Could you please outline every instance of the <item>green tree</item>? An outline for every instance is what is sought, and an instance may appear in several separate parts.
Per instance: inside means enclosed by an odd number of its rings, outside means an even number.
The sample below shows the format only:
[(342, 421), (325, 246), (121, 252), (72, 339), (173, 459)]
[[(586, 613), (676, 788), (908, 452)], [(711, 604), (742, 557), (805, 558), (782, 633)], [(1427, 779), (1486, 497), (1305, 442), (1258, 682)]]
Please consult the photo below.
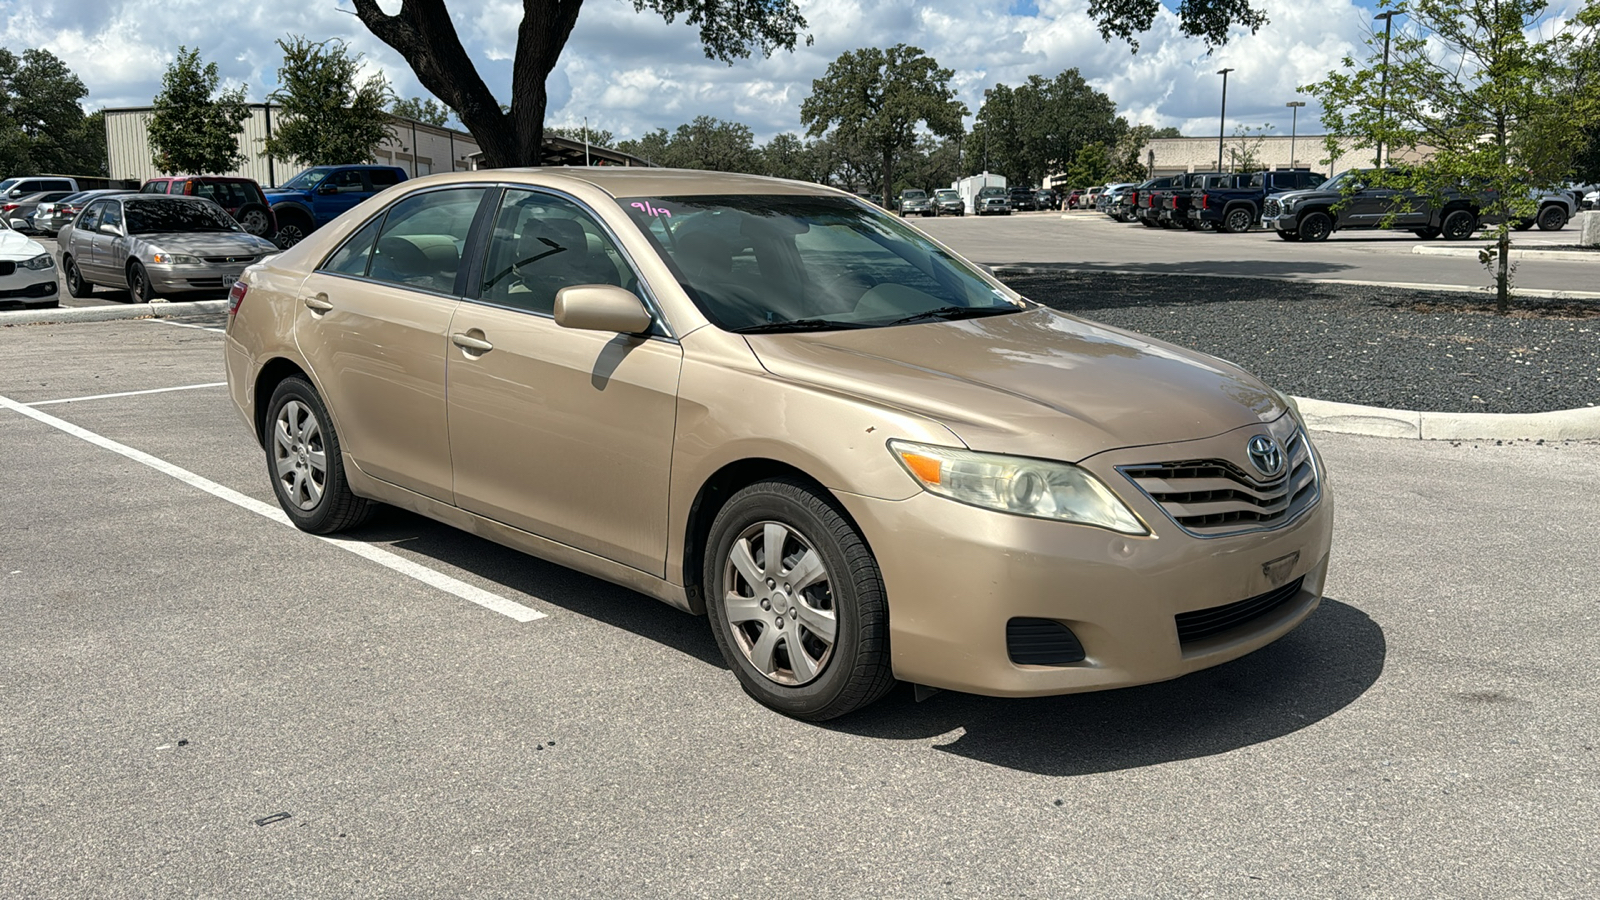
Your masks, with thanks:
[(806, 144), (799, 136), (792, 133), (780, 133), (759, 149), (760, 163), (760, 174), (787, 179), (807, 181), (811, 180), (811, 168)]
[[(1264, 12), (1253, 7), (1248, 0), (1186, 0), (1176, 8), (1182, 34), (1203, 39), (1210, 49), (1227, 43), (1229, 29), (1234, 26), (1246, 27), (1253, 34), (1269, 21)], [(1088, 11), (1090, 18), (1097, 24), (1103, 38), (1108, 41), (1115, 37), (1125, 39), (1136, 52), (1140, 46), (1134, 35), (1149, 31), (1162, 7), (1161, 0), (1090, 0)]]
[(949, 85), (954, 73), (941, 67), (919, 49), (902, 43), (887, 49), (865, 48), (840, 55), (829, 67), (824, 77), (813, 81), (813, 93), (801, 105), (801, 119), (811, 136), (820, 136), (831, 128), (836, 138), (847, 144), (856, 144), (874, 154), (881, 169), (878, 180), (886, 201), (891, 192), (896, 156), (913, 148), (919, 123), (938, 136), (955, 137), (963, 132), (962, 119), (968, 112)]
[[(84, 151), (76, 142), (83, 136), (85, 115), (79, 103), (88, 93), (82, 82), (63, 61), (47, 50), (27, 49), (20, 57), (0, 47), (0, 165), (6, 173), (38, 172), (83, 174), (85, 164), (98, 172), (103, 153), (86, 161)], [(103, 132), (98, 144), (103, 148)]]
[(1085, 187), (1109, 182), (1114, 168), (1112, 155), (1104, 145), (1097, 143), (1091, 143), (1080, 148), (1073, 161), (1066, 169), (1067, 180), (1070, 186)]
[(1226, 144), (1227, 157), (1226, 161), (1232, 172), (1251, 172), (1263, 167), (1261, 151), (1267, 137), (1274, 127), (1268, 123), (1258, 127), (1241, 125), (1237, 126), (1232, 137)]
[[(545, 115), (548, 102), (546, 80), (555, 67), (577, 21), (584, 0), (522, 0), (523, 17), (517, 28), (517, 51), (512, 64), (510, 109), (503, 108), (482, 78), (459, 37), (445, 0), (404, 0), (393, 15), (384, 11), (378, 0), (353, 0), (357, 15), (372, 33), (396, 50), (406, 60), (422, 85), (452, 109), (478, 142), (490, 167), (540, 165)], [(766, 56), (780, 48), (792, 50), (806, 25), (794, 0), (633, 0), (636, 11), (652, 10), (671, 22), (680, 16), (697, 28), (707, 57), (731, 63), (759, 50)]]
[(397, 98), (390, 104), (390, 113), (399, 117), (438, 127), (444, 127), (448, 120), (449, 112), (447, 108), (432, 98), (413, 97), (408, 99), (404, 98)]
[(1127, 123), (1116, 115), (1115, 105), (1106, 94), (1091, 87), (1075, 67), (1048, 80), (1036, 75), (1015, 89), (1001, 83), (987, 91), (974, 130), (978, 146), (974, 148), (986, 155), (983, 165), (1019, 184), (1040, 184), (1046, 176), (1066, 170), (1077, 158), (1080, 151), (1088, 144), (1115, 145), (1127, 130)]
[[(1479, 255), (1494, 277), (1497, 312), (1507, 313), (1511, 285), (1510, 228), (1537, 213), (1537, 190), (1552, 188), (1569, 175), (1585, 130), (1598, 124), (1596, 96), (1600, 80), (1573, 67), (1594, 58), (1595, 25), (1600, 24), (1600, 2), (1590, 0), (1573, 20), (1552, 20), (1547, 0), (1410, 0), (1404, 24), (1397, 23), (1388, 66), (1383, 65), (1383, 35), (1368, 38), (1369, 56), (1359, 63), (1350, 57), (1324, 80), (1305, 88), (1321, 102), (1330, 158), (1337, 158), (1340, 138), (1351, 139), (1356, 149), (1414, 150), (1431, 147), (1431, 156), (1419, 164), (1373, 172), (1367, 185), (1413, 191), (1438, 201), (1458, 189), (1477, 196), (1495, 243)], [(1394, 0), (1380, 0), (1379, 7), (1393, 8)]]
[(673, 166), (727, 172), (753, 173), (759, 169), (759, 160), (751, 129), (743, 124), (700, 115), (689, 123), (679, 126), (673, 135), (671, 143)]
[(284, 54), (283, 66), (278, 70), (279, 88), (268, 97), (283, 108), (273, 135), (265, 141), (265, 155), (310, 166), (372, 162), (378, 145), (388, 136), (392, 118), (386, 110), (394, 96), (386, 78), (378, 73), (358, 82), (362, 54), (354, 53), (340, 40), (313, 42), (301, 36), (277, 41)]
[(157, 169), (166, 174), (187, 173), (212, 174), (233, 171), (245, 162), (246, 154), (239, 148), (239, 136), (249, 112), (245, 100), (245, 86), (218, 94), (219, 78), (217, 64), (202, 62), (199, 50), (180, 46), (176, 57), (163, 76), (162, 89), (153, 100), (153, 112), (148, 123), (148, 139)]
[[(586, 138), (585, 128), (581, 126), (548, 126), (544, 129), (545, 133), (567, 138), (574, 141), (583, 142)], [(587, 128), (587, 140), (590, 145), (611, 148), (615, 143), (615, 135), (608, 130), (593, 128)]]

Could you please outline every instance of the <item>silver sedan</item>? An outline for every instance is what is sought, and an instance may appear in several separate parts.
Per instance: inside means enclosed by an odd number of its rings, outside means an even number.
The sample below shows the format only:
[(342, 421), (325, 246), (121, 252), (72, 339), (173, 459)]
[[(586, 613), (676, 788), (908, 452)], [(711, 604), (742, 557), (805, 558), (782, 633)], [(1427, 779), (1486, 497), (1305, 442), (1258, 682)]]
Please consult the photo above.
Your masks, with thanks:
[(202, 292), (217, 293), (230, 287), (247, 266), (279, 250), (272, 242), (246, 233), (217, 203), (201, 198), (135, 194), (95, 199), (58, 237), (67, 289), (73, 297), (88, 297), (96, 285), (128, 289), (138, 302), (148, 302), (165, 295)]

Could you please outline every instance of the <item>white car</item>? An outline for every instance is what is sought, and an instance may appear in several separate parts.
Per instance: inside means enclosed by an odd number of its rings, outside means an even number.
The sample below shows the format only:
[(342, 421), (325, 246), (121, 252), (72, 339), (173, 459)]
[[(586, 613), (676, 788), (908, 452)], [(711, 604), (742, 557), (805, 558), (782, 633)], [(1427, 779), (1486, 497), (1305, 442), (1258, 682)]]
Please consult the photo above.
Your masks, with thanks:
[(1582, 210), (1592, 210), (1600, 206), (1600, 189), (1586, 193), (1582, 200)]
[(0, 309), (17, 305), (32, 308), (55, 307), (59, 305), (59, 292), (56, 266), (53, 257), (42, 244), (10, 228), (4, 221), (0, 221)]

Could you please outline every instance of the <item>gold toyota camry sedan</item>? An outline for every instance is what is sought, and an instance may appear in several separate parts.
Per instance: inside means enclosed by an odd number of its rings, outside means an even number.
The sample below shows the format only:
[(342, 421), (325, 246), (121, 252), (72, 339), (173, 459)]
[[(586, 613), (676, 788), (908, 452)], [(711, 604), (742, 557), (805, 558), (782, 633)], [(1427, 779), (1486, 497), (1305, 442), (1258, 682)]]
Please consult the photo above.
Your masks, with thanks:
[(1038, 696), (1167, 680), (1248, 654), (1296, 628), (1320, 603), (1331, 544), (1332, 504), (1322, 463), (1291, 401), (1232, 364), (1033, 304), (899, 219), (849, 194), (812, 184), (715, 173), (635, 168), (489, 170), (418, 178), (374, 197), (291, 249), (249, 268), (232, 292), (225, 354), (232, 399), (263, 448), (268, 477), (286, 514), (303, 530), (323, 534), (357, 526), (375, 503), (390, 503), (707, 616), (717, 643), (746, 692), (789, 716), (821, 721), (879, 699), (897, 681), (997, 696)]

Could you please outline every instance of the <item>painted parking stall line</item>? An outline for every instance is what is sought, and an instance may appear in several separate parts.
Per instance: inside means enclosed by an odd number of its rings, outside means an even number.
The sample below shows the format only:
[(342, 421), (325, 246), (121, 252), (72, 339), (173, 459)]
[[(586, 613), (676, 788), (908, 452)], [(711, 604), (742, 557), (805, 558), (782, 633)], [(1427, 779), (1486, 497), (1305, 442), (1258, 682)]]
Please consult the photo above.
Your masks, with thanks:
[[(8, 409), (151, 468), (248, 511), (290, 528), (295, 528), (282, 510), (144, 452), (120, 443), (1, 395), (0, 409)], [(520, 622), (528, 622), (547, 617), (544, 613), (421, 565), (384, 549), (359, 541), (324, 536), (308, 535), (459, 598)]]
[(93, 395), (32, 402), (23, 405), (30, 407), (35, 407), (145, 395), (220, 387), (225, 387), (227, 382), (208, 383), (141, 390)]

